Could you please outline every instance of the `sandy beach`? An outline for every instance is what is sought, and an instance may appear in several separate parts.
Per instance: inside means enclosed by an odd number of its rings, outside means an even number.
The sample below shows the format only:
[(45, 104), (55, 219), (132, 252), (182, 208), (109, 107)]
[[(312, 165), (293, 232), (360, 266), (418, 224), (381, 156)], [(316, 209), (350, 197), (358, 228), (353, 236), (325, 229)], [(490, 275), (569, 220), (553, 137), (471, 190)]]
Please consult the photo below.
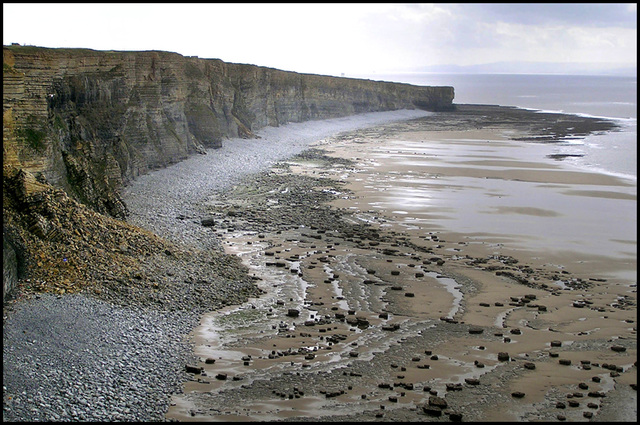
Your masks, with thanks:
[[(225, 251), (240, 256), (266, 294), (245, 304), (206, 315), (192, 336), (202, 372), (185, 385), (184, 395), (174, 396), (166, 418), (193, 421), (319, 420), (324, 421), (440, 421), (625, 421), (637, 419), (636, 258), (636, 182), (572, 168), (545, 155), (547, 144), (512, 140), (529, 134), (513, 124), (459, 125), (452, 129), (423, 118), (346, 133), (318, 141), (312, 154), (295, 157), (269, 170), (267, 175), (210, 198), (208, 204)], [(315, 192), (310, 201), (300, 195)]]

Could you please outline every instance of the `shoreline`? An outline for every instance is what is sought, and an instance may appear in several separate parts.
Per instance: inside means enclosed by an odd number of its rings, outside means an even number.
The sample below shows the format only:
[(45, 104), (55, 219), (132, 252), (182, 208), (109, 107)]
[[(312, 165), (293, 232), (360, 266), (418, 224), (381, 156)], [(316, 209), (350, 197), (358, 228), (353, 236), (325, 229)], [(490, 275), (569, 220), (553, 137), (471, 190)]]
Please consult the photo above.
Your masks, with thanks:
[[(597, 266), (612, 270), (628, 262), (635, 271), (636, 250), (635, 225), (637, 190), (634, 182), (604, 174), (577, 169), (545, 158), (545, 145), (513, 143), (511, 136), (500, 129), (492, 131), (421, 131), (415, 129), (354, 150), (347, 144), (331, 145), (332, 155), (340, 158), (361, 155), (358, 166), (364, 169), (357, 181), (352, 183), (364, 200), (348, 207), (363, 210), (379, 210), (387, 216), (393, 215), (399, 226), (408, 228), (419, 226), (435, 231), (480, 238), (506, 238), (505, 246), (523, 252), (530, 251), (529, 257), (534, 258), (538, 250), (564, 258), (578, 253), (591, 261), (601, 256), (605, 259)], [(601, 210), (595, 218), (590, 216), (592, 210)]]
[[(262, 177), (248, 182), (217, 200), (212, 206), (235, 214), (219, 232), (232, 232), (226, 239), (226, 251), (238, 255), (265, 284), (276, 282), (271, 291), (265, 285), (266, 305), (257, 300), (224, 313), (232, 321), (252, 311), (268, 311), (288, 324), (270, 335), (266, 321), (264, 334), (248, 332), (241, 339), (216, 342), (225, 331), (217, 314), (208, 315), (193, 336), (204, 372), (187, 383), (184, 396), (175, 397), (168, 418), (195, 421), (302, 419), (342, 421), (377, 419), (415, 421), (426, 415), (462, 415), (467, 420), (534, 420), (594, 418), (633, 416), (634, 401), (617, 400), (618, 412), (599, 415), (621, 391), (620, 385), (634, 385), (635, 362), (619, 363), (621, 358), (607, 354), (606, 340), (624, 344), (629, 357), (635, 360), (635, 327), (628, 329), (635, 315), (635, 283), (602, 275), (601, 265), (581, 267), (572, 254), (570, 267), (548, 263), (548, 258), (537, 262), (522, 261), (522, 252), (496, 246), (509, 246), (508, 240), (488, 247), (471, 243), (470, 237), (414, 222), (405, 227), (388, 205), (376, 211), (370, 208), (381, 203), (369, 193), (390, 182), (388, 175), (373, 183), (366, 176), (385, 167), (390, 157), (386, 141), (399, 137), (397, 127), (408, 127), (417, 134), (411, 122), (354, 132), (315, 145), (322, 151), (292, 159)], [(350, 223), (371, 223), (376, 231), (342, 227), (324, 216), (323, 204), (311, 204), (313, 213), (298, 225), (261, 227), (260, 217), (263, 212), (301, 201), (286, 196), (303, 178), (318, 179), (316, 185), (339, 196), (331, 204)], [(563, 411), (553, 405), (567, 402), (560, 387), (569, 394), (578, 394), (573, 386), (609, 394), (600, 405), (588, 398), (582, 408)], [(624, 189), (625, 183), (585, 172), (576, 183), (617, 184)], [(289, 270), (308, 284), (303, 295), (282, 292), (281, 287), (294, 286), (297, 279), (283, 277)], [(597, 369), (613, 361), (624, 375), (615, 381)], [(423, 361), (437, 350), (444, 370), (433, 363), (422, 369), (412, 361)], [(610, 309), (618, 300), (610, 291), (630, 296), (628, 310)], [(370, 141), (384, 146), (385, 161), (372, 160)], [(448, 410), (428, 407), (430, 396), (444, 398), (450, 403)], [(471, 142), (475, 130), (469, 128), (457, 135), (463, 145)], [(600, 384), (584, 384), (588, 374), (597, 374)], [(244, 399), (243, 408), (228, 408), (230, 400)], [(287, 318), (286, 310), (300, 310), (300, 320)], [(326, 343), (327, 335), (341, 335), (341, 342)], [(515, 392), (522, 392), (523, 400), (514, 411)], [(496, 358), (505, 349), (511, 354), (506, 363)], [(491, 411), (474, 401), (493, 400)], [(394, 366), (404, 365), (405, 373), (394, 375)], [(269, 271), (280, 261), (283, 273)], [(390, 391), (379, 391), (381, 382), (388, 382)], [(448, 290), (441, 286), (446, 278), (453, 283)], [(573, 366), (565, 367), (557, 363), (559, 357)], [(268, 220), (270, 224), (278, 222), (276, 213)], [(288, 392), (293, 386), (305, 395)], [(324, 178), (339, 182), (333, 188)], [(482, 362), (482, 369), (475, 369), (473, 362)], [(548, 376), (558, 375), (549, 387)], [(207, 366), (205, 359), (216, 360)]]
[[(425, 381), (415, 382), (416, 391), (411, 391), (402, 386), (395, 385), (394, 381), (408, 385), (408, 379), (398, 380), (398, 372), (392, 366), (389, 370), (390, 362), (407, 369), (421, 376), (441, 379), (440, 383), (432, 388), (435, 393), (451, 401), (452, 408), (447, 411), (456, 413), (455, 408), (465, 406), (465, 397), (469, 395), (488, 398), (499, 402), (501, 396), (488, 391), (491, 387), (488, 382), (492, 382), (504, 391), (508, 390), (497, 375), (488, 374), (488, 381), (478, 386), (467, 383), (460, 377), (464, 390), (451, 392), (447, 391), (444, 380), (451, 372), (448, 368), (454, 366), (455, 351), (469, 342), (470, 335), (474, 335), (475, 347), (485, 343), (485, 349), (469, 354), (470, 358), (465, 360), (482, 358), (486, 365), (485, 371), (502, 367), (517, 375), (523, 373), (522, 362), (519, 357), (506, 365), (487, 358), (488, 353), (502, 347), (505, 336), (491, 336), (487, 330), (481, 335), (468, 333), (474, 321), (488, 329), (495, 325), (494, 316), (488, 313), (486, 307), (469, 310), (470, 300), (484, 303), (482, 296), (488, 301), (499, 295), (505, 305), (510, 301), (503, 293), (482, 292), (482, 285), (478, 286), (477, 272), (464, 267), (466, 275), (455, 268), (449, 270), (450, 262), (454, 262), (452, 253), (469, 252), (474, 255), (472, 243), (462, 247), (457, 240), (442, 237), (442, 233), (434, 232), (427, 241), (426, 236), (414, 238), (406, 235), (403, 228), (397, 230), (372, 231), (365, 220), (381, 221), (375, 217), (351, 217), (346, 225), (328, 229), (344, 218), (344, 212), (323, 206), (322, 202), (329, 202), (334, 195), (332, 191), (344, 190), (343, 183), (336, 184), (335, 180), (319, 180), (327, 186), (318, 188), (316, 178), (332, 172), (331, 167), (337, 167), (340, 181), (344, 173), (348, 174), (352, 165), (348, 160), (343, 162), (325, 158), (326, 155), (303, 155), (310, 145), (299, 145), (294, 142), (293, 148), (263, 165), (264, 186), (259, 185), (247, 186), (239, 180), (229, 189), (206, 200), (204, 210), (195, 209), (184, 217), (177, 217), (185, 212), (179, 208), (162, 212), (142, 203), (139, 207), (142, 211), (142, 221), (147, 220), (153, 231), (170, 239), (172, 223), (186, 223), (186, 241), (175, 237), (175, 242), (207, 249), (222, 245), (226, 250), (242, 257), (250, 256), (257, 253), (260, 258), (257, 268), (249, 268), (249, 273), (262, 285), (273, 286), (277, 290), (285, 290), (287, 279), (302, 278), (289, 269), (294, 269), (315, 284), (307, 286), (303, 295), (282, 293), (266, 301), (264, 295), (240, 306), (225, 308), (232, 311), (240, 308), (243, 314), (250, 317), (263, 307), (285, 313), (284, 319), (287, 323), (298, 322), (297, 329), (283, 328), (280, 337), (267, 343), (258, 344), (253, 350), (253, 356), (248, 370), (241, 357), (219, 360), (214, 363), (218, 368), (225, 365), (233, 370), (225, 381), (217, 380), (215, 369), (210, 370), (207, 377), (181, 373), (176, 376), (189, 376), (186, 390), (207, 388), (196, 380), (210, 381), (229, 387), (219, 401), (203, 393), (198, 403), (204, 403), (195, 408), (190, 404), (176, 404), (175, 408), (183, 408), (182, 413), (172, 413), (173, 417), (188, 420), (211, 420), (217, 417), (221, 420), (247, 419), (246, 411), (236, 414), (215, 410), (217, 403), (223, 403), (229, 396), (237, 405), (238, 393), (246, 403), (246, 410), (250, 407), (252, 400), (258, 402), (264, 397), (274, 409), (272, 419), (285, 419), (290, 415), (292, 421), (304, 406), (317, 406), (334, 401), (361, 406), (362, 395), (366, 395), (371, 405), (376, 405), (376, 410), (359, 406), (363, 414), (358, 419), (367, 418), (374, 420), (382, 417), (386, 420), (424, 420), (420, 415), (428, 414), (419, 407), (425, 393)], [(298, 365), (292, 375), (280, 374), (277, 383), (254, 378), (235, 381), (234, 377), (241, 378), (254, 367), (258, 369), (274, 363), (278, 359), (258, 358), (268, 348), (282, 352), (300, 346), (302, 340), (306, 344), (327, 343), (326, 336), (343, 334), (348, 336), (343, 340), (335, 336), (332, 353), (319, 352), (293, 355), (289, 354), (275, 357), (293, 361)], [(381, 127), (363, 129), (344, 135), (324, 135), (332, 140), (345, 140), (357, 147), (368, 138), (394, 133), (398, 127), (407, 126), (411, 129), (412, 123), (408, 122), (391, 124)], [(456, 336), (449, 348), (433, 343), (428, 343), (440, 356), (441, 364), (452, 364), (441, 369), (433, 364), (430, 369), (418, 369), (409, 356), (412, 351), (424, 361), (425, 357), (425, 342), (446, 341), (452, 335)], [(440, 275), (446, 271), (449, 278), (458, 283), (463, 294), (463, 309), (457, 312), (459, 322), (440, 320), (452, 310), (450, 297), (455, 298), (455, 283), (448, 289), (442, 286), (446, 281)], [(400, 333), (386, 331), (387, 342), (380, 345), (360, 340), (366, 333), (384, 325), (401, 325)], [(312, 166), (305, 171), (313, 178), (306, 180), (301, 174), (295, 174), (293, 179), (287, 168), (290, 156), (295, 153), (303, 153), (302, 157), (294, 160)], [(280, 204), (283, 208), (275, 208), (273, 202), (281, 197), (284, 203), (288, 191), (296, 187), (304, 189), (306, 194), (292, 203)], [(390, 389), (366, 390), (368, 384), (357, 383), (359, 379), (368, 375), (381, 379), (374, 383), (390, 382)], [(510, 264), (505, 256), (482, 264), (509, 268), (502, 271), (517, 275), (522, 271)], [(407, 314), (422, 314), (419, 323), (428, 324), (426, 329), (410, 328), (405, 329)], [(531, 288), (514, 283), (508, 283), (510, 296), (521, 297), (531, 293)], [(313, 408), (308, 411), (308, 418), (330, 420), (352, 420), (356, 418), (348, 415), (322, 418), (321, 411)], [(187, 205), (195, 199), (201, 199), (178, 189), (175, 196)], [(434, 311), (425, 315), (415, 308), (418, 301), (432, 303)], [(413, 280), (406, 277), (416, 273), (423, 273), (422, 281), (427, 283), (426, 287), (416, 286)], [(477, 406), (465, 407), (464, 419), (468, 419), (480, 414)], [(375, 281), (366, 285), (371, 291), (365, 296), (357, 294), (363, 279)], [(505, 277), (492, 275), (490, 282), (500, 289), (505, 285)], [(317, 321), (327, 316), (332, 318), (325, 323), (306, 327), (301, 319)], [(317, 380), (315, 387), (303, 390), (309, 381), (296, 379), (296, 372), (306, 378)], [(477, 114), (463, 124), (470, 128), (482, 121), (482, 116)], [(349, 300), (359, 300), (355, 314), (349, 314), (346, 308)], [(504, 317), (510, 327), (524, 319), (512, 314)], [(287, 318), (286, 313), (288, 308), (299, 309), (300, 319)], [(201, 218), (213, 218), (216, 224), (211, 228), (202, 228)], [(441, 124), (445, 128), (460, 124), (442, 114), (445, 119)], [(336, 361), (341, 365), (337, 370), (333, 370), (334, 363), (327, 363), (326, 369), (322, 368), (322, 359)], [(147, 187), (150, 192), (141, 191), (137, 195), (144, 199), (149, 197), (154, 188), (152, 184)], [(377, 272), (373, 276), (362, 275), (363, 266), (366, 273), (366, 265)], [(430, 259), (435, 256), (447, 259), (442, 267)], [(545, 290), (537, 296), (544, 295), (557, 302), (563, 297), (552, 294), (550, 298)], [(628, 365), (625, 365), (623, 384), (629, 384)], [(77, 330), (71, 327), (66, 338), (72, 341)], [(346, 262), (342, 263), (335, 260), (337, 253), (343, 253)], [(280, 281), (273, 282), (273, 268), (278, 270)], [(211, 368), (205, 364), (202, 353), (197, 366)], [(311, 136), (305, 142), (311, 143), (323, 137)], [(305, 361), (304, 357), (309, 354), (315, 354), (318, 358)], [(298, 305), (286, 300), (300, 296)], [(277, 328), (280, 318), (274, 313), (272, 317)], [(433, 245), (443, 245), (442, 251), (435, 254), (429, 250), (441, 250)], [(599, 306), (605, 299), (589, 299)], [(195, 166), (196, 176), (212, 178), (211, 174), (198, 174)], [(262, 187), (277, 190), (272, 193), (264, 193)], [(516, 122), (523, 116), (518, 113), (510, 122)], [(387, 309), (388, 320), (377, 316), (383, 313)], [(32, 349), (25, 345), (21, 349), (28, 354)], [(602, 410), (606, 410), (608, 399), (603, 399)], [(343, 321), (336, 316), (336, 312), (343, 311)], [(580, 290), (578, 282), (572, 280), (575, 290)], [(563, 318), (566, 310), (553, 314)], [(236, 347), (240, 353), (246, 348), (241, 344)], [(215, 315), (220, 316), (222, 306), (218, 306)], [(263, 278), (257, 274), (256, 270), (267, 273)], [(58, 301), (64, 305), (66, 297), (59, 297)], [(260, 300), (274, 304), (260, 306)], [(387, 406), (383, 413), (378, 407), (383, 404)], [(267, 172), (266, 167), (275, 165), (275, 169)], [(111, 325), (107, 323), (103, 332), (108, 332)], [(227, 200), (232, 203), (219, 202), (221, 196)], [(274, 265), (266, 266), (265, 260), (272, 261)], [(300, 391), (293, 393), (293, 386), (298, 386)], [(17, 337), (28, 339), (31, 335), (27, 334)], [(369, 325), (361, 330), (359, 324), (364, 327), (365, 319)], [(212, 195), (208, 188), (201, 193)], [(368, 351), (369, 343), (377, 347)], [(167, 180), (175, 183), (180, 181), (176, 178)], [(409, 256), (400, 255), (394, 250), (401, 251)], [(401, 271), (399, 275), (391, 274), (397, 269)], [(364, 258), (353, 256), (354, 251)], [(496, 111), (496, 107), (490, 107), (488, 111)], [(246, 344), (251, 344), (254, 339), (248, 339)], [(486, 343), (485, 338), (490, 338), (491, 344)], [(286, 267), (281, 267), (274, 263), (282, 263)], [(569, 347), (558, 350), (564, 353)], [(354, 278), (346, 278), (352, 272)], [(522, 328), (525, 335), (530, 331)], [(349, 366), (342, 365), (346, 359)], [(573, 342), (580, 345), (588, 342)], [(628, 356), (632, 347), (627, 347)], [(197, 413), (193, 417), (189, 410)], [(438, 296), (430, 297), (436, 291)], [(497, 119), (505, 119), (504, 114)], [(402, 289), (392, 289), (395, 285)], [(411, 298), (405, 293), (413, 293)], [(90, 386), (90, 381), (82, 381)], [(403, 279), (396, 282), (390, 279)], [(233, 238), (229, 243), (228, 235)], [(617, 310), (616, 317), (622, 312)], [(503, 112), (509, 116), (506, 108)], [(328, 329), (336, 326), (340, 329)], [(211, 412), (217, 412), (212, 418)], [(303, 128), (307, 123), (300, 123)], [(632, 310), (636, 305), (629, 305)], [(397, 397), (395, 402), (390, 397)], [(177, 368), (184, 367), (178, 363)], [(279, 347), (268, 347), (275, 344)], [(200, 216), (204, 211), (208, 214)], [(345, 279), (345, 287), (341, 286)], [(38, 343), (46, 343), (46, 339)], [(403, 397), (399, 391), (405, 392)], [(563, 137), (560, 131), (558, 137)], [(431, 261), (427, 264), (421, 261)], [(275, 388), (279, 393), (273, 393)], [(61, 315), (65, 314), (62, 308)], [(268, 417), (269, 413), (263, 412)]]
[[(184, 161), (139, 177), (125, 188), (122, 195), (131, 212), (128, 222), (150, 230), (172, 241), (205, 248), (212, 242), (201, 230), (200, 220), (203, 216), (202, 207), (208, 197), (239, 183), (243, 177), (263, 171), (277, 162), (304, 151), (311, 143), (340, 132), (356, 130), (364, 127), (426, 116), (433, 113), (419, 110), (401, 110), (362, 114), (355, 116), (287, 124), (280, 127), (266, 127), (256, 132), (257, 139), (226, 139), (221, 148), (210, 149), (206, 155), (194, 155)], [(158, 188), (167, 182), (171, 182), (169, 190), (160, 196)]]

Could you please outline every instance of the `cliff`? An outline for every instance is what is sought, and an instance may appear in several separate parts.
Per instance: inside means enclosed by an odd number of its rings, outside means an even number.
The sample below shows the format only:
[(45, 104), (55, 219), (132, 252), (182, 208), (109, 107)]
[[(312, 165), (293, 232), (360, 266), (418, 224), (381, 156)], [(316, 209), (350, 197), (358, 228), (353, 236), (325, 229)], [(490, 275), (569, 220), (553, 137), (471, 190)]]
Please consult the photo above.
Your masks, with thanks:
[[(230, 137), (251, 138), (257, 129), (293, 122), (338, 117), (364, 112), (420, 108), (430, 110), (452, 109), (453, 87), (425, 87), (296, 73), (250, 65), (226, 63), (216, 59), (202, 59), (158, 51), (136, 52), (95, 51), (84, 49), (52, 49), (13, 45), (3, 47), (3, 253), (3, 300), (21, 277), (30, 277), (30, 285), (41, 290), (69, 291), (107, 276), (117, 282), (129, 281), (129, 271), (108, 272), (131, 260), (113, 258), (123, 246), (155, 246), (150, 236), (132, 229), (123, 221), (128, 211), (120, 196), (120, 189), (137, 176), (220, 146), (224, 139)], [(141, 249), (129, 250), (144, 259), (150, 254)]]
[(133, 52), (96, 51), (84, 49), (52, 49), (13, 45), (3, 47), (3, 163), (28, 171), (97, 211), (119, 218), (126, 217), (126, 207), (119, 197), (119, 189), (140, 174), (183, 160), (189, 155), (220, 146), (225, 137), (254, 137), (253, 132), (262, 127), (309, 120), (331, 118), (365, 112), (419, 108), (429, 110), (452, 109), (453, 87), (422, 87), (402, 84), (294, 73), (251, 65), (226, 63), (216, 59), (202, 59), (157, 51)]

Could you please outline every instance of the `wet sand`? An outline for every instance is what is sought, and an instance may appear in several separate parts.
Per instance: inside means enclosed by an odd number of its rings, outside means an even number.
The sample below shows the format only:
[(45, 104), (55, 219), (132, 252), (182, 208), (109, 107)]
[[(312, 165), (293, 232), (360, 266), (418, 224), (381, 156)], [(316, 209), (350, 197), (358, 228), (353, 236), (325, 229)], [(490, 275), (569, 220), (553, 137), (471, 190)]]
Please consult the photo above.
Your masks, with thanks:
[[(270, 171), (281, 183), (260, 190), (248, 183), (223, 196), (211, 197), (210, 208), (221, 224), (215, 231), (228, 252), (240, 256), (266, 294), (243, 305), (206, 315), (193, 337), (203, 372), (185, 385), (185, 394), (175, 396), (166, 418), (190, 421), (259, 421), (282, 420), (346, 421), (538, 421), (637, 420), (636, 257), (636, 182), (575, 169), (545, 157), (545, 144), (510, 141), (523, 131), (499, 124), (485, 128), (435, 129), (422, 119), (327, 138), (315, 145), (329, 157), (296, 158)], [(248, 211), (293, 211), (298, 201), (287, 198), (305, 178), (317, 179), (314, 191), (334, 195), (330, 203), (305, 204), (309, 222), (275, 226), (257, 221)]]

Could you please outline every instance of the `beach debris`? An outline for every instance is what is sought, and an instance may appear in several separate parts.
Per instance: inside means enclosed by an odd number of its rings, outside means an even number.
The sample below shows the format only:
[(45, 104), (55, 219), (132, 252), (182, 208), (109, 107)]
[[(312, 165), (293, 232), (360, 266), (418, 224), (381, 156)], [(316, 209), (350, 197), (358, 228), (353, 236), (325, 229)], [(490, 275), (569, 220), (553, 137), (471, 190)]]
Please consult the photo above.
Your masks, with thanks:
[(399, 324), (386, 324), (381, 326), (381, 329), (387, 331), (395, 331), (401, 328)]
[(202, 219), (201, 220), (201, 225), (204, 227), (211, 227), (215, 226), (215, 219), (212, 217), (206, 217)]
[(449, 383), (445, 385), (445, 387), (447, 390), (448, 391), (462, 391), (462, 384), (459, 382), (455, 383)]
[(428, 405), (431, 406), (437, 407), (443, 409), (447, 409), (448, 405), (447, 401), (443, 398), (436, 396), (430, 396), (428, 400)]
[(448, 414), (450, 421), (455, 422), (461, 422), (463, 414), (458, 412), (444, 412)]
[(200, 374), (203, 370), (203, 369), (204, 368), (191, 365), (185, 365), (185, 371), (188, 373), (196, 374)]

